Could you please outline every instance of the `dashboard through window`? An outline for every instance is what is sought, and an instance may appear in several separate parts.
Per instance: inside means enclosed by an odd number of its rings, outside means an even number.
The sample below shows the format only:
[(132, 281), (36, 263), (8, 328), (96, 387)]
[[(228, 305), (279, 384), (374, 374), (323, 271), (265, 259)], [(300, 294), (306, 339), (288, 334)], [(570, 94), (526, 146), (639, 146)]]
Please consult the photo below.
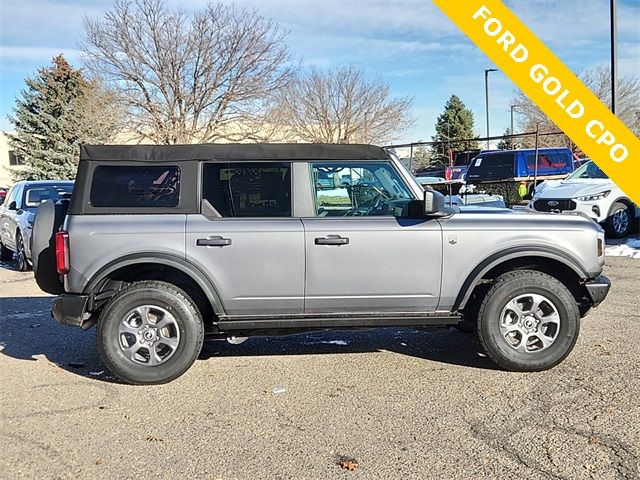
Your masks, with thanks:
[(401, 217), (408, 216), (409, 206), (414, 197), (390, 163), (384, 162), (367, 163), (363, 162), (332, 162), (328, 163), (312, 163), (312, 169), (316, 206), (316, 213), (317, 217), (356, 216), (390, 216)]

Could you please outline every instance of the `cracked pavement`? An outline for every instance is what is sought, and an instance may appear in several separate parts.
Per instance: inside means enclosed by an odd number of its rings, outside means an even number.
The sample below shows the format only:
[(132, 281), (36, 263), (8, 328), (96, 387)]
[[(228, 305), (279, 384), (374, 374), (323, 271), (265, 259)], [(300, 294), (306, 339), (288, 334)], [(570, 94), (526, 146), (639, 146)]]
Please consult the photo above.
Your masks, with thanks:
[[(108, 374), (96, 351), (95, 333), (58, 325), (49, 315), (50, 298), (39, 292), (30, 273), (14, 272), (9, 264), (0, 264), (0, 449), (0, 478), (129, 478), (182, 477), (215, 479), (296, 478), (359, 478), (638, 479), (640, 447), (640, 327), (640, 261), (624, 258), (608, 258), (606, 272), (614, 283), (608, 300), (584, 319), (575, 351), (557, 368), (544, 373), (520, 374), (497, 371), (470, 337), (455, 330), (422, 331), (396, 328), (356, 332), (317, 332), (289, 337), (255, 338), (236, 346), (221, 342), (208, 343), (193, 367), (181, 378), (165, 386), (135, 387), (121, 384)], [(342, 470), (336, 463), (338, 458), (353, 458), (359, 465), (355, 471)], [(284, 387), (284, 393), (273, 394), (273, 387)]]

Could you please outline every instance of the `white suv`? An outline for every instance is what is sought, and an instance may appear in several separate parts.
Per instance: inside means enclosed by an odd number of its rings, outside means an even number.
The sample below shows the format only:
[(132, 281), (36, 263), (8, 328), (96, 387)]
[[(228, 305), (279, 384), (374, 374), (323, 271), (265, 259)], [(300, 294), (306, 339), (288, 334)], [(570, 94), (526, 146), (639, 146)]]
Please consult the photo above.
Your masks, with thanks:
[(593, 162), (588, 161), (563, 181), (547, 181), (537, 186), (534, 193), (533, 200), (529, 203), (528, 208), (537, 211), (559, 213), (566, 211), (574, 211), (583, 213), (604, 227), (608, 236), (617, 238), (626, 236), (632, 230), (635, 219), (640, 216), (640, 210), (618, 186)]

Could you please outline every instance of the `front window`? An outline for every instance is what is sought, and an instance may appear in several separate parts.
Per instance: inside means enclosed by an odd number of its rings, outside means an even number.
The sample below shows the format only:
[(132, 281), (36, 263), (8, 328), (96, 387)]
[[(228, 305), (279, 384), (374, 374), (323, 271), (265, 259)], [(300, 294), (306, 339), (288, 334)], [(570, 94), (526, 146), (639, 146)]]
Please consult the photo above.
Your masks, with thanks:
[(24, 208), (36, 208), (43, 202), (47, 200), (52, 200), (55, 202), (65, 198), (70, 198), (73, 189), (73, 185), (46, 185), (42, 186), (35, 186), (31, 187), (27, 186), (25, 190), (24, 203)]
[(593, 162), (588, 162), (580, 167), (572, 174), (568, 178), (569, 180), (586, 179), (608, 179), (609, 177)]
[(328, 163), (313, 163), (312, 168), (314, 183), (316, 206), (316, 215), (320, 217), (351, 216), (408, 216), (409, 204), (414, 198), (405, 184), (390, 163), (384, 162), (373, 163), (355, 162), (347, 162), (343, 163), (332, 162)]

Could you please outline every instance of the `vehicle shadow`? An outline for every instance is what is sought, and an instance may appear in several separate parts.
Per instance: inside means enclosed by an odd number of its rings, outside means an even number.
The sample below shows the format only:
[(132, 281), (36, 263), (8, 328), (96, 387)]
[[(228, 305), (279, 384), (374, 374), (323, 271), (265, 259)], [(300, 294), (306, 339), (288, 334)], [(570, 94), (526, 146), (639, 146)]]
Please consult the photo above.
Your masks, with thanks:
[(286, 355), (354, 354), (386, 351), (437, 362), (474, 368), (489, 369), (496, 369), (495, 365), (485, 356), (480, 345), (472, 335), (462, 333), (455, 329), (417, 329), (405, 327), (388, 327), (366, 330), (321, 330), (288, 336), (270, 337), (253, 337), (238, 345), (232, 345), (225, 341), (212, 341), (205, 343), (200, 358)]
[[(406, 328), (381, 328), (367, 331), (324, 330), (282, 337), (254, 337), (239, 345), (232, 345), (224, 341), (206, 341), (198, 361), (222, 357), (264, 356), (277, 355), (311, 355), (357, 353), (388, 351), (432, 361), (474, 368), (495, 369), (494, 365), (482, 354), (479, 344), (469, 335), (463, 334), (454, 329), (429, 331)], [(98, 354), (95, 339), (95, 329), (85, 332), (77, 328), (61, 326), (50, 315), (51, 297), (25, 297), (21, 298), (0, 298), (0, 355), (26, 361), (48, 361), (60, 368), (81, 376), (107, 382), (119, 382), (115, 377), (111, 376)]]

